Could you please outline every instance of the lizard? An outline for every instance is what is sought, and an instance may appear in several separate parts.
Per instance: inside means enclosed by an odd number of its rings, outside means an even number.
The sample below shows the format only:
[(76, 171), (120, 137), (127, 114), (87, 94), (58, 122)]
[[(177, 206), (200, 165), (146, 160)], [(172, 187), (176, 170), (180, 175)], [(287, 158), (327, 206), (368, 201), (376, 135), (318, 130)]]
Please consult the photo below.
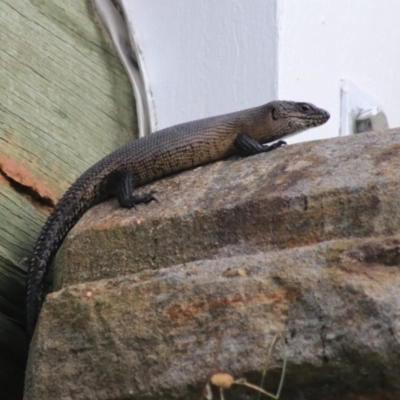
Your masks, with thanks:
[(105, 157), (87, 170), (75, 181), (58, 202), (45, 223), (38, 237), (29, 266), (28, 275), (26, 305), (27, 330), (28, 338), (32, 338), (39, 314), (45, 295), (44, 282), (56, 253), (68, 233), (86, 211), (94, 205), (112, 196), (116, 196), (120, 207), (129, 208), (155, 200), (154, 191), (134, 195), (134, 189), (145, 184), (194, 167), (224, 159), (235, 154), (252, 155), (270, 151), (286, 144), (281, 138), (290, 136), (304, 130), (324, 124), (330, 117), (328, 112), (309, 103), (286, 101), (273, 101), (260, 106), (227, 114), (197, 120), (169, 127), (128, 143)]

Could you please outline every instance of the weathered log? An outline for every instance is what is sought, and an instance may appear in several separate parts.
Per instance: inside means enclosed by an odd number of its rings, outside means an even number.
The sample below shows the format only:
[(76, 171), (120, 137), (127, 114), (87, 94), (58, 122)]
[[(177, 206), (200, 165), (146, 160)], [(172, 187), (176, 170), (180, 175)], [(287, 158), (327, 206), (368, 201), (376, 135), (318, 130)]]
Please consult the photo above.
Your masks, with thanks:
[(40, 1), (2, 0), (0, 4), (0, 398), (21, 399), (27, 348), (24, 330), (25, 286), (27, 264), (18, 264), (22, 258), (30, 256), (38, 233), (52, 207), (72, 182), (87, 168), (106, 154), (136, 136), (136, 121), (133, 98), (129, 82), (107, 34), (102, 28), (91, 1)]

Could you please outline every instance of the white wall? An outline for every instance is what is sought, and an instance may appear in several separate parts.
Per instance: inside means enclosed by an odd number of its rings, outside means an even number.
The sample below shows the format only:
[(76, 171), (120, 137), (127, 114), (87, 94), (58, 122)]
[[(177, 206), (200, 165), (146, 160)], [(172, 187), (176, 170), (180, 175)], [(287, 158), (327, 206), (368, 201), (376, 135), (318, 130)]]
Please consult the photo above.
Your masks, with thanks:
[(278, 63), (279, 67), (278, 80), (278, 97), (312, 101), (330, 111), (332, 117), (327, 124), (317, 129), (305, 132), (292, 141), (326, 138), (339, 135), (340, 123), (340, 82), (342, 78), (347, 78), (380, 103), (387, 116), (390, 127), (400, 126), (400, 0), (279, 0), (278, 16), (279, 20), (279, 28)]
[(177, 0), (170, 1), (160, 0), (122, 0), (135, 41), (140, 47), (139, 59), (152, 109), (151, 122), (153, 130), (159, 129), (186, 121), (238, 110), (262, 104), (276, 97), (277, 65), (276, 35), (277, 27), (276, 21), (275, 0), (203, 0), (199, 1)]
[(147, 94), (150, 100), (152, 131), (177, 123), (245, 108), (261, 104), (276, 98), (311, 102), (330, 111), (332, 117), (326, 125), (303, 133), (288, 142), (332, 137), (340, 135), (340, 121), (341, 79), (347, 78), (381, 104), (388, 117), (390, 127), (400, 126), (400, 14), (400, 1), (394, 0), (205, 0), (198, 1), (177, 0), (120, 0), (125, 8), (134, 38), (140, 48), (139, 62), (144, 75)]

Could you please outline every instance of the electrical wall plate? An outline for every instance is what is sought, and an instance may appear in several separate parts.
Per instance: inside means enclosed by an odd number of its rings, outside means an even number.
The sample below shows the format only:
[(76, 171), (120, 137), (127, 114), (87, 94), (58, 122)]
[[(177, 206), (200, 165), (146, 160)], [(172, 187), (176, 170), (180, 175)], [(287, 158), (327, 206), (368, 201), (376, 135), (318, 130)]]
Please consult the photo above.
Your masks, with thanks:
[(385, 130), (389, 127), (386, 115), (377, 101), (357, 87), (354, 83), (344, 78), (341, 82), (341, 123), (340, 136), (346, 136), (352, 134), (375, 130)]

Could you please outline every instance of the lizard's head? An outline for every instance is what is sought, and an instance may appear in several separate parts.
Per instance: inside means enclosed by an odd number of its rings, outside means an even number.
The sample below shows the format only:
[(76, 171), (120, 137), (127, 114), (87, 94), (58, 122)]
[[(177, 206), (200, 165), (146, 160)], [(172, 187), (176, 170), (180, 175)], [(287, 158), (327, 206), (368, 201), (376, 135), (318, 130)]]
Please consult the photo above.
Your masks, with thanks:
[(330, 117), (329, 113), (322, 109), (318, 108), (312, 104), (303, 102), (283, 101), (274, 101), (267, 104), (269, 111), (268, 116), (270, 125), (276, 133), (278, 138), (291, 136), (307, 129), (321, 125), (328, 121)]

